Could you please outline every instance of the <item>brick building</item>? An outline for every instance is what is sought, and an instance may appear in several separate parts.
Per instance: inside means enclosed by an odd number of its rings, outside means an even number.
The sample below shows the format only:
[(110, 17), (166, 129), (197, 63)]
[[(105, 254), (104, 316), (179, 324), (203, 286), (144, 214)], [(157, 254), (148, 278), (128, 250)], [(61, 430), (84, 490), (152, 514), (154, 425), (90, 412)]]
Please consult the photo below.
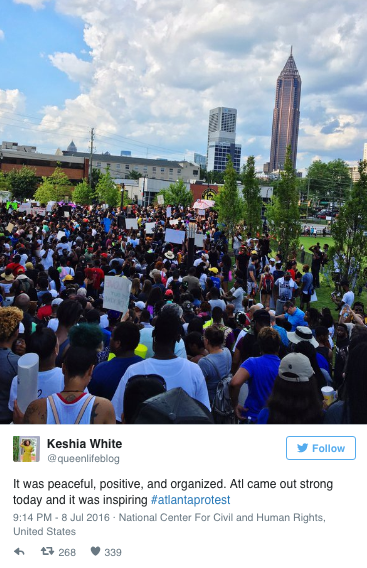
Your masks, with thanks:
[(24, 146), (20, 146), (16, 143), (3, 142), (0, 148), (0, 169), (4, 174), (14, 169), (20, 169), (24, 166), (35, 168), (35, 172), (38, 177), (46, 176), (47, 177), (51, 176), (57, 167), (61, 167), (73, 185), (75, 185), (84, 179), (88, 177), (89, 163), (89, 159), (84, 157), (62, 156), (50, 154), (45, 154), (36, 152), (36, 147)]

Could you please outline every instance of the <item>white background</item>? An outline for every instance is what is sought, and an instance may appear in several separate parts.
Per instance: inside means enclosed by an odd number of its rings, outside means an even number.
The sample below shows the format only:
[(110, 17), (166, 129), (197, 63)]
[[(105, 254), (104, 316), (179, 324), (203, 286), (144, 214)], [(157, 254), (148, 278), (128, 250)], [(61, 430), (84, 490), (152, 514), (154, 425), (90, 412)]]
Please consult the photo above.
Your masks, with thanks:
[[(3, 565), (58, 566), (75, 565), (119, 565), (159, 567), (171, 566), (178, 567), (198, 566), (219, 567), (231, 566), (320, 567), (332, 563), (333, 567), (365, 566), (365, 517), (367, 431), (365, 426), (250, 426), (119, 426), (54, 426), (2, 426), (2, 474), (1, 541)], [(218, 480), (223, 477), (227, 490), (200, 489), (183, 492), (177, 489), (141, 490), (141, 495), (202, 496), (231, 496), (231, 506), (149, 506), (44, 506), (13, 506), (12, 495), (50, 495), (45, 491), (13, 490), (13, 478), (39, 480), (117, 479), (121, 478), (138, 479), (144, 484), (149, 480), (175, 479), (188, 480)], [(286, 436), (327, 436), (357, 436), (357, 456), (355, 461), (290, 461), (286, 459)], [(44, 534), (47, 526), (77, 529), (77, 536), (14, 536), (13, 527), (40, 528), (43, 523), (13, 522), (12, 513), (51, 513), (60, 518), (62, 514), (108, 513), (117, 518), (108, 522), (53, 522), (44, 524)], [(213, 522), (193, 521), (195, 513), (210, 514), (218, 513), (240, 515), (262, 513), (268, 515), (318, 514), (324, 516), (325, 522)], [(333, 481), (334, 489), (307, 489), (229, 490), (231, 479), (251, 480), (299, 481), (307, 479)], [(80, 440), (101, 437), (123, 441), (123, 449), (101, 450), (84, 450), (47, 450), (47, 438)], [(41, 462), (26, 464), (12, 462), (12, 435), (41, 435)], [(120, 456), (120, 464), (68, 464), (48, 463), (48, 453), (59, 455), (111, 454)], [(192, 522), (118, 522), (118, 515), (125, 512), (131, 514), (192, 514)], [(66, 494), (102, 496), (97, 490), (59, 490), (51, 493), (59, 496)], [(122, 548), (122, 557), (113, 559), (104, 557), (104, 548)], [(76, 548), (77, 554), (72, 558), (57, 557), (59, 548)], [(41, 546), (52, 546), (56, 551), (51, 560), (40, 552)], [(120, 490), (105, 493), (109, 495), (140, 494), (137, 490)], [(101, 546), (101, 552), (96, 558), (89, 552), (92, 546)], [(18, 548), (25, 551), (25, 556), (17, 556), (13, 551)]]

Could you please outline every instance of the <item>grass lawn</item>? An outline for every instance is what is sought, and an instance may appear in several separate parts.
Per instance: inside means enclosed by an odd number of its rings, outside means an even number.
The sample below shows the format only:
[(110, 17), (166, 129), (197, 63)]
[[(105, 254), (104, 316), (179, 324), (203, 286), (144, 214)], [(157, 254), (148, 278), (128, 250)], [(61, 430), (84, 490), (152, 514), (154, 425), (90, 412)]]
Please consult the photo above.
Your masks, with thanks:
[(334, 244), (334, 240), (331, 236), (327, 237), (318, 236), (317, 238), (311, 237), (307, 237), (301, 236), (300, 239), (300, 245), (303, 244), (305, 248), (306, 252), (309, 252), (309, 248), (317, 243), (320, 243), (321, 248), (322, 248), (324, 244), (328, 244), (330, 248)]

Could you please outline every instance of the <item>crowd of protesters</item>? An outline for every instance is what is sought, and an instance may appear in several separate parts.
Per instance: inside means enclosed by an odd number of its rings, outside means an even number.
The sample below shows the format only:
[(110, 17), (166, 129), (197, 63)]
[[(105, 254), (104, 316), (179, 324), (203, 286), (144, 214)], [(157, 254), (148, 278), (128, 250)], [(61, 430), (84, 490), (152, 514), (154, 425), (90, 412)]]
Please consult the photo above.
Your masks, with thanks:
[[(367, 331), (363, 304), (355, 301), (347, 280), (338, 281), (340, 293), (331, 296), (337, 308), (317, 310), (312, 307), (313, 294), (320, 285), (319, 272), (328, 266), (327, 247), (322, 250), (318, 243), (312, 247), (312, 264), (299, 265), (295, 256), (285, 259), (272, 249), (269, 234), (253, 235), (239, 229), (230, 243), (212, 208), (198, 218), (193, 209), (171, 208), (171, 218), (166, 218), (166, 208), (131, 206), (123, 213), (99, 206), (74, 207), (65, 215), (65, 209), (56, 205), (42, 217), (3, 208), (0, 212), (0, 423), (94, 424), (137, 423), (238, 423), (242, 424), (367, 423), (367, 385), (365, 368), (362, 360), (367, 352)], [(23, 413), (17, 403), (18, 359), (28, 351), (39, 355), (38, 396)], [(104, 280), (111, 277), (131, 280), (130, 302), (126, 312), (105, 309), (103, 303)], [(166, 242), (166, 228), (184, 231), (194, 218), (203, 243), (193, 256), (187, 238), (180, 244)], [(125, 230), (126, 216), (136, 219), (138, 230)], [(223, 405), (227, 396), (231, 411), (218, 412), (218, 399)], [(326, 401), (325, 392), (331, 391), (336, 402)], [(155, 222), (154, 232), (147, 233), (144, 226)]]

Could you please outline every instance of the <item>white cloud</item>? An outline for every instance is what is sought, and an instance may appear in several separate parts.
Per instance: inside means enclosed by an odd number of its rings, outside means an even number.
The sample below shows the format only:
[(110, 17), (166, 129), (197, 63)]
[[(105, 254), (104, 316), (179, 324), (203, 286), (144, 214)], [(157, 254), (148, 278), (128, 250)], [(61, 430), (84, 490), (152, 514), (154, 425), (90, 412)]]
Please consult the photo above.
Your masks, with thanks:
[(12, 113), (20, 113), (24, 112), (25, 108), (25, 97), (18, 89), (10, 90), (0, 90), (0, 132), (4, 131), (11, 120), (13, 118)]
[[(187, 147), (205, 154), (209, 109), (218, 106), (232, 106), (238, 109), (238, 137), (243, 143), (243, 156), (253, 153), (266, 162), (269, 150), (276, 80), (286, 61), (292, 43), (294, 56), (302, 78), (301, 125), (299, 144), (300, 160), (307, 165), (314, 155), (353, 158), (367, 133), (367, 120), (365, 108), (365, 86), (367, 82), (367, 69), (364, 63), (367, 46), (367, 23), (361, 3), (357, 0), (324, 0), (313, 8), (307, 0), (290, 3), (278, 0), (263, 0), (260, 11), (255, 0), (232, 0), (231, 4), (218, 0), (102, 0), (55, 0), (56, 10), (60, 13), (80, 18), (84, 24), (84, 38), (91, 61), (84, 61), (73, 53), (54, 53), (49, 56), (52, 64), (72, 80), (80, 83), (82, 94), (73, 99), (66, 99), (63, 106), (44, 108), (47, 129), (58, 131), (58, 145), (67, 144), (71, 135), (61, 134), (73, 125), (96, 126), (98, 149), (119, 153), (121, 148), (136, 150), (128, 141), (106, 140), (100, 134), (137, 138), (144, 144), (151, 144), (184, 152)], [(87, 147), (83, 130), (78, 141), (77, 132), (74, 138), (80, 149)], [(15, 0), (26, 2), (34, 7), (45, 5), (43, 0)]]
[(51, 0), (13, 0), (14, 3), (19, 4), (23, 4), (31, 6), (32, 8), (36, 10), (39, 9), (44, 8), (45, 4)]
[(5, 35), (3, 30), (0, 29), (0, 41), (5, 39)]
[(52, 64), (61, 71), (66, 73), (70, 80), (81, 83), (83, 85), (92, 83), (92, 77), (93, 69), (91, 63), (80, 59), (74, 53), (64, 53), (58, 52), (49, 56), (49, 58)]

